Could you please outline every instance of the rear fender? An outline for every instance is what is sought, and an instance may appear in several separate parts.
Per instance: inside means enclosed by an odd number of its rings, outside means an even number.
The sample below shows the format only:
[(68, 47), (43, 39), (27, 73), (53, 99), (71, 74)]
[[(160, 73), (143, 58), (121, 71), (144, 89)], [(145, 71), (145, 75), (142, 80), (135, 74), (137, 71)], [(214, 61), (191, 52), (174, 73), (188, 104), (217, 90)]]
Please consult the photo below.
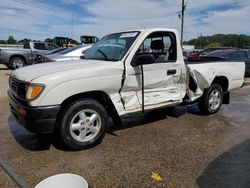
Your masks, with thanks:
[[(189, 98), (193, 101), (197, 99), (201, 96), (203, 95), (204, 89), (209, 88), (211, 84), (215, 77), (216, 77), (215, 72), (213, 68), (207, 70), (206, 73), (202, 73), (194, 69), (192, 70), (188, 67), (187, 66), (187, 70), (188, 72), (190, 77), (187, 90), (187, 94)], [(193, 87), (190, 87), (191, 79), (194, 85), (195, 83), (196, 87), (192, 86)]]

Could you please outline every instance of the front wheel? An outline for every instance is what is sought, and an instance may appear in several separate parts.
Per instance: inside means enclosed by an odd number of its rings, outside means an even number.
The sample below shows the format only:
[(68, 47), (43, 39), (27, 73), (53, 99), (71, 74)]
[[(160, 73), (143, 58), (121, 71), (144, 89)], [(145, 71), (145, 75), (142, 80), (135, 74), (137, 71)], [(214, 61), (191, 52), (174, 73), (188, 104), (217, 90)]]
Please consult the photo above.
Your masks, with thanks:
[(24, 58), (23, 60), (21, 57), (15, 57), (10, 60), (10, 65), (12, 69), (17, 69), (23, 67), (25, 64)]
[(108, 120), (108, 116), (104, 107), (98, 102), (92, 99), (87, 99), (83, 100), (79, 100), (72, 103), (61, 112), (63, 113), (60, 114), (56, 132), (64, 145), (69, 148), (75, 150), (79, 150), (91, 147), (96, 145), (100, 143), (105, 134)]
[(212, 84), (209, 88), (205, 90), (203, 95), (202, 96), (198, 101), (198, 106), (201, 112), (208, 115), (217, 113), (220, 109), (222, 104), (223, 98), (223, 91), (222, 87), (218, 84)]

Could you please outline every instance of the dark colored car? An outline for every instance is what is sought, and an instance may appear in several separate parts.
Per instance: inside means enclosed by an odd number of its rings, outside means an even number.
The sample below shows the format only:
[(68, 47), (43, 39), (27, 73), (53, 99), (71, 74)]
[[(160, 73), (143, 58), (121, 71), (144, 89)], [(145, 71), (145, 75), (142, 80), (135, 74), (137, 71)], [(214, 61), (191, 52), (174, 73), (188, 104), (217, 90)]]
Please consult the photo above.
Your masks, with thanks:
[(207, 48), (199, 52), (200, 53), (190, 54), (187, 58), (188, 60), (192, 62), (193, 61), (198, 61), (211, 52), (219, 50), (239, 50), (239, 48), (235, 47), (219, 47), (217, 48)]
[(241, 49), (236, 50), (230, 49), (232, 50), (226, 49), (228, 50), (215, 50), (211, 52), (209, 52), (206, 56), (200, 57), (201, 59), (205, 60), (214, 59), (218, 59), (226, 60), (239, 61), (244, 61), (246, 65), (245, 76), (250, 76), (250, 50), (239, 50)]

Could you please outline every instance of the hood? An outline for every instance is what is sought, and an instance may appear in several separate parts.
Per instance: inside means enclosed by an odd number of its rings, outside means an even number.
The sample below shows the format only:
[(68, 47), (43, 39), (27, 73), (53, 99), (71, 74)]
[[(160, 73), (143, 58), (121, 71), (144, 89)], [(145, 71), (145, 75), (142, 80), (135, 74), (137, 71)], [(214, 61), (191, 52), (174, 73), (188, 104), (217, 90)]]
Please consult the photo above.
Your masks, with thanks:
[(11, 76), (12, 76), (20, 80), (27, 82), (31, 82), (36, 79), (42, 77), (50, 75), (53, 75), (53, 78), (58, 77), (74, 77), (78, 78), (81, 77), (81, 78), (98, 76), (108, 74), (106, 75), (114, 74), (118, 74), (118, 72), (113, 71), (115, 70), (119, 70), (119, 74), (123, 69), (123, 64), (120, 62), (109, 62), (97, 60), (76, 60), (72, 61), (68, 61), (58, 62), (39, 64), (29, 66), (14, 70), (13, 72)]

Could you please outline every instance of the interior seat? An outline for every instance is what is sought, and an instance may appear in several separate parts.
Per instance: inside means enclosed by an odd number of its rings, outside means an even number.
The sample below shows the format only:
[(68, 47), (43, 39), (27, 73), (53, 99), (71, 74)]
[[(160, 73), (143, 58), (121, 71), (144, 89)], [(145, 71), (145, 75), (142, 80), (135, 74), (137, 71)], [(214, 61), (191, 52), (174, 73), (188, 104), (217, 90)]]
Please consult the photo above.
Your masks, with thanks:
[(154, 40), (152, 41), (150, 47), (151, 45), (152, 52), (155, 58), (155, 62), (157, 63), (158, 62), (163, 62), (168, 61), (169, 54), (167, 50), (167, 52), (164, 52), (164, 47), (165, 47), (163, 42), (164, 41), (160, 39), (158, 40)]

